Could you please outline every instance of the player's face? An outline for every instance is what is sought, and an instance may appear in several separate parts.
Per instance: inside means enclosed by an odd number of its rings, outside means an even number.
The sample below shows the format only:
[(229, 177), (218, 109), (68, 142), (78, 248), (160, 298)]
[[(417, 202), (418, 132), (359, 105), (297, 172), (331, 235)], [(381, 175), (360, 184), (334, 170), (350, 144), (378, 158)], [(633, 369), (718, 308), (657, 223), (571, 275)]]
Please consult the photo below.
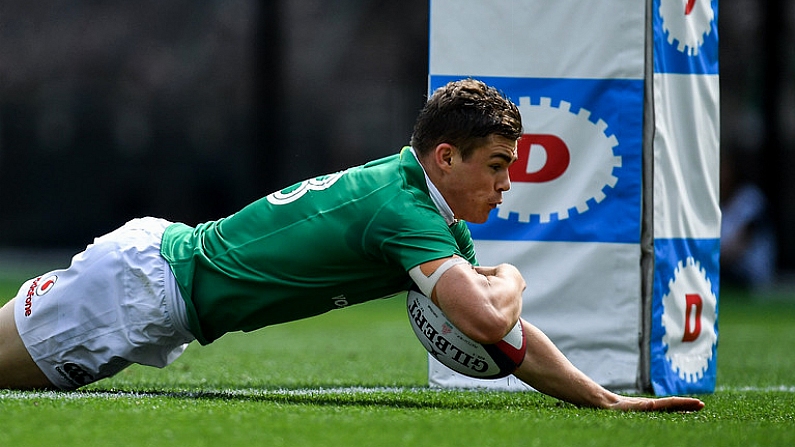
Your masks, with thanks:
[(486, 221), (491, 210), (495, 208), (502, 203), (502, 193), (510, 189), (509, 167), (517, 158), (517, 145), (515, 141), (498, 136), (492, 136), (486, 144), (477, 149), (467, 160), (463, 161), (457, 151), (454, 152), (447, 191), (445, 198), (453, 211), (456, 218), (475, 223), (482, 223)]

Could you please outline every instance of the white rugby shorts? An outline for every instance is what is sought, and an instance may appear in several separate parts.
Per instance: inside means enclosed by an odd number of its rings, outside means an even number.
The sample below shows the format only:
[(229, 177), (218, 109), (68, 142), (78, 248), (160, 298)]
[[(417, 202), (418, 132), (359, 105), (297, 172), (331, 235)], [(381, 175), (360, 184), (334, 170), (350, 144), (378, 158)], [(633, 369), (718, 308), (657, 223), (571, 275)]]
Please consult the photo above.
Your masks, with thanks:
[(169, 221), (149, 217), (131, 221), (115, 231), (98, 238), (82, 252), (76, 255), (67, 269), (53, 271), (25, 282), (16, 297), (15, 319), (20, 336), (33, 359), (53, 384), (62, 389), (73, 389), (115, 374), (133, 363), (163, 367), (174, 361), (194, 338), (188, 330), (185, 305), (166, 260), (160, 254), (161, 237)]

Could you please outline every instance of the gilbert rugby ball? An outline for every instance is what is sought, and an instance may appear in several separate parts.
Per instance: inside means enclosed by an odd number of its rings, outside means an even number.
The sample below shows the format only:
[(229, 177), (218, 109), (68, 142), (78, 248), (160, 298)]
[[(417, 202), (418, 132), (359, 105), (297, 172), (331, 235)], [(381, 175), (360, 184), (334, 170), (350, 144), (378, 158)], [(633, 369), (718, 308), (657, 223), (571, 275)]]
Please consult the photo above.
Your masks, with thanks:
[(526, 342), (520, 321), (499, 343), (485, 345), (474, 341), (457, 329), (428, 297), (413, 288), (407, 295), (407, 310), (411, 326), (416, 336), (428, 352), (440, 362), (452, 370), (470, 377), (485, 379), (496, 379), (512, 374), (522, 362), (526, 351)]

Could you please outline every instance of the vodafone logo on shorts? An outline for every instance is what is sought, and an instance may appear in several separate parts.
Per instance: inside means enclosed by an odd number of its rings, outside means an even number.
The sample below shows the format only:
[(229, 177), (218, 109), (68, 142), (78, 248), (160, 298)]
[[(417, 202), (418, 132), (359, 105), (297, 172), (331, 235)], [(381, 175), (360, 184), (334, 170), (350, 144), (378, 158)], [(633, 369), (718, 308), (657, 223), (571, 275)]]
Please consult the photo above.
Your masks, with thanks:
[(35, 293), (39, 296), (42, 296), (50, 291), (54, 286), (58, 278), (57, 275), (52, 275), (42, 280), (36, 289)]
[(54, 286), (58, 278), (57, 275), (51, 275), (45, 278), (39, 276), (33, 280), (26, 295), (24, 310), (24, 314), (27, 318), (32, 315), (32, 305), (34, 296), (42, 296), (48, 293)]

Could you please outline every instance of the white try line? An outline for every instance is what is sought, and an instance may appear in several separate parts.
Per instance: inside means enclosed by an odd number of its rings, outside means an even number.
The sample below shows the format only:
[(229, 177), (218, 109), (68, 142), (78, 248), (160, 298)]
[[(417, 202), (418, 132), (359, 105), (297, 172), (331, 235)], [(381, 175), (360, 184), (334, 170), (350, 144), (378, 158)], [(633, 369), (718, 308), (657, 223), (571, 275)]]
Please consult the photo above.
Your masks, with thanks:
[(795, 386), (779, 385), (780, 386), (757, 387), (734, 387), (720, 386), (716, 387), (716, 392), (776, 392), (791, 393), (795, 393)]
[[(138, 399), (170, 397), (175, 398), (197, 398), (217, 396), (244, 397), (293, 396), (317, 396), (363, 394), (395, 394), (405, 392), (415, 392), (456, 391), (455, 389), (418, 387), (414, 388), (386, 387), (337, 387), (333, 388), (282, 389), (271, 390), (255, 389), (239, 389), (187, 391), (140, 392), (118, 391), (94, 391), (90, 390), (82, 391), (22, 391), (0, 390), (0, 399), (30, 400), (37, 399), (69, 400), (90, 399)], [(785, 385), (778, 386), (756, 387), (751, 386), (743, 387), (718, 386), (715, 393), (732, 392), (767, 393), (771, 392), (784, 393), (795, 393), (795, 386)]]
[(17, 399), (21, 400), (42, 399), (64, 399), (68, 400), (89, 399), (138, 399), (142, 398), (187, 397), (199, 398), (213, 396), (247, 397), (337, 395), (366, 394), (397, 394), (403, 392), (426, 391), (442, 391), (441, 389), (429, 388), (367, 387), (341, 387), (337, 388), (297, 389), (237, 389), (190, 391), (181, 391), (145, 392), (76, 390), (78, 391), (28, 391), (0, 390), (0, 399)]

